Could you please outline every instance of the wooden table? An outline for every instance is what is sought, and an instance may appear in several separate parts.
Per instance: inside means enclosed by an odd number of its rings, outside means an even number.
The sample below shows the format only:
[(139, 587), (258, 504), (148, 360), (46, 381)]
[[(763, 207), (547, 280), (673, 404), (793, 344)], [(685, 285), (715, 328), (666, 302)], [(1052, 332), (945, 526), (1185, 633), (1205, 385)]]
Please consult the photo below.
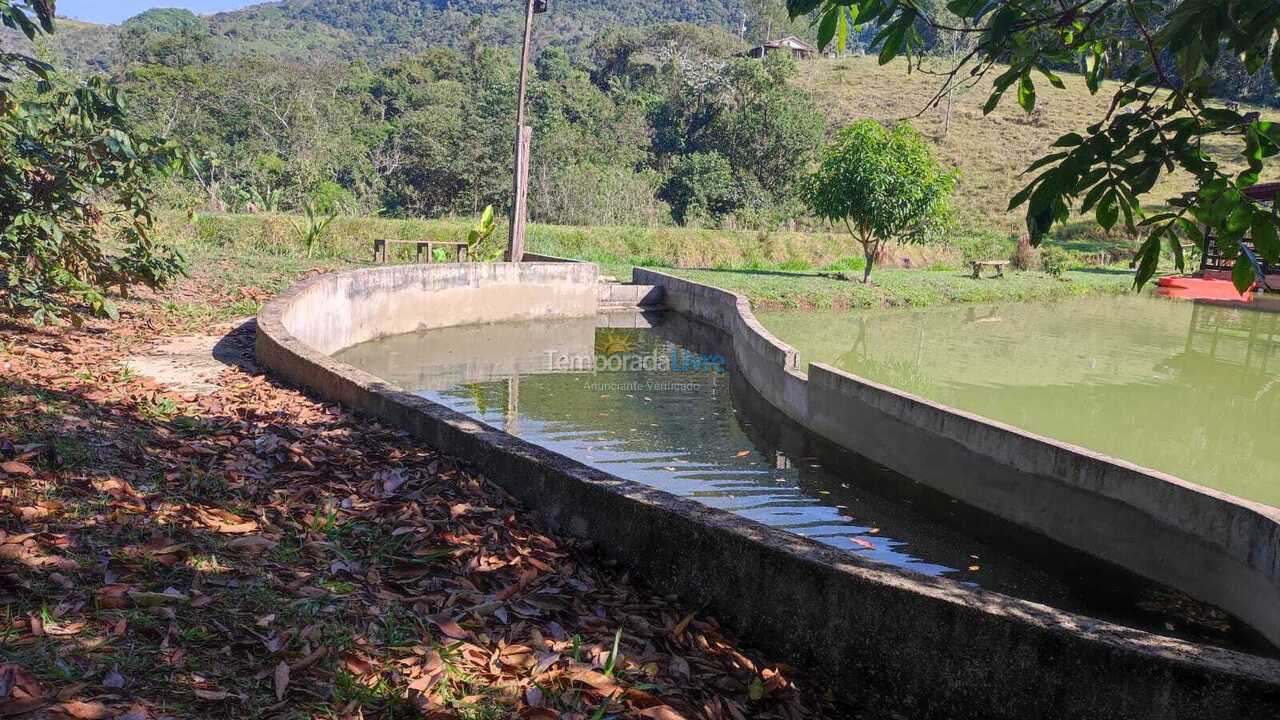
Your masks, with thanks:
[(1000, 261), (990, 260), (988, 261), (975, 261), (971, 262), (972, 270), (972, 277), (975, 279), (980, 279), (982, 270), (986, 268), (990, 268), (995, 270), (995, 274), (992, 278), (1000, 278), (1004, 277), (1004, 268), (1011, 263), (1008, 261)]
[(405, 245), (414, 246), (416, 250), (415, 262), (421, 263), (425, 249), (428, 264), (434, 262), (434, 251), (437, 247), (446, 248), (453, 248), (458, 262), (467, 262), (469, 247), (467, 243), (463, 242), (428, 240), (408, 240), (378, 239), (373, 242), (373, 262), (386, 264), (388, 260), (388, 248), (392, 245)]

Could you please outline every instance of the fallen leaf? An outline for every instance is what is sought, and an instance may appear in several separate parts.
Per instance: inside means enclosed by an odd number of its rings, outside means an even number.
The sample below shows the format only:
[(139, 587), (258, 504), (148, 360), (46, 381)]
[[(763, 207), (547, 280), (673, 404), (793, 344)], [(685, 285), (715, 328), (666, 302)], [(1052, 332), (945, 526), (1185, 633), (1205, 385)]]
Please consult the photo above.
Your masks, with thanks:
[(258, 554), (275, 547), (278, 543), (260, 535), (246, 535), (227, 542), (227, 548), (248, 554)]
[(140, 704), (133, 706), (123, 714), (118, 716), (115, 720), (148, 720), (149, 716), (146, 707)]
[(368, 661), (356, 655), (348, 654), (341, 659), (346, 670), (359, 677), (367, 676), (374, 672), (374, 666)]
[(167, 591), (163, 593), (130, 591), (126, 594), (135, 605), (143, 607), (150, 607), (186, 603), (190, 599), (185, 595), (179, 593)]
[(128, 603), (128, 595), (130, 591), (129, 587), (124, 585), (108, 585), (98, 590), (95, 595), (98, 607), (110, 609), (115, 608), (124, 608)]
[(227, 691), (219, 690), (209, 690), (198, 688), (193, 688), (193, 694), (200, 699), (208, 701), (220, 701), (232, 698), (238, 698), (238, 696)]
[(10, 475), (25, 477), (30, 477), (35, 475), (34, 469), (30, 466), (24, 463), (15, 461), (11, 461), (0, 464), (0, 470)]
[(429, 618), (429, 621), (436, 625), (446, 636), (456, 640), (462, 640), (470, 638), (471, 634), (462, 628), (455, 622), (446, 616), (438, 616), (440, 617)]
[(44, 624), (44, 633), (53, 636), (70, 636), (78, 634), (83, 630), (86, 624), (85, 622), (75, 622), (62, 625), (54, 625)]
[(745, 457), (751, 454), (751, 451), (747, 450), (743, 450), (736, 453), (735, 457), (742, 458), (740, 457)]
[(682, 635), (694, 617), (694, 613), (689, 613), (684, 618), (679, 621), (672, 631), (672, 635), (676, 637)]
[(574, 673), (570, 676), (571, 680), (588, 685), (597, 690), (606, 691), (611, 691), (619, 689), (618, 683), (615, 679), (595, 670), (581, 670)]
[(101, 720), (112, 717), (116, 714), (102, 703), (98, 702), (68, 701), (59, 705), (58, 709), (71, 716), (83, 720)]
[(44, 705), (44, 692), (37, 679), (23, 668), (13, 664), (0, 664), (0, 716), (18, 715), (29, 712)]
[(669, 705), (661, 705), (647, 708), (637, 712), (638, 715), (653, 720), (686, 720), (686, 718)]
[(127, 497), (132, 498), (137, 498), (142, 496), (127, 482), (118, 478), (107, 478), (109, 479), (98, 481), (94, 481), (93, 486), (99, 491), (107, 494), (117, 500)]
[(274, 688), (277, 701), (282, 701), (286, 693), (290, 680), (290, 668), (287, 662), (281, 661), (274, 670)]
[(123, 688), (125, 684), (125, 678), (119, 672), (118, 665), (113, 665), (112, 669), (105, 676), (102, 684), (106, 687), (117, 689)]

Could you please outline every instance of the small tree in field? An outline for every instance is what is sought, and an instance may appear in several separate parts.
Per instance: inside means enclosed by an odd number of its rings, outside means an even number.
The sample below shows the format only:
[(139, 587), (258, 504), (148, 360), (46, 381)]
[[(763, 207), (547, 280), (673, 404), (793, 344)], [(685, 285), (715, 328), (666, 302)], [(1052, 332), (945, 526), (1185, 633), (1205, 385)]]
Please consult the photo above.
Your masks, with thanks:
[(868, 282), (877, 253), (889, 241), (924, 242), (933, 237), (947, 211), (948, 200), (955, 187), (955, 175), (935, 161), (921, 136), (910, 125), (900, 125), (891, 130), (872, 120), (863, 120), (845, 129), (822, 152), (820, 167), (805, 182), (801, 193), (815, 215), (832, 222), (841, 222), (862, 247), (866, 261), (863, 282)]

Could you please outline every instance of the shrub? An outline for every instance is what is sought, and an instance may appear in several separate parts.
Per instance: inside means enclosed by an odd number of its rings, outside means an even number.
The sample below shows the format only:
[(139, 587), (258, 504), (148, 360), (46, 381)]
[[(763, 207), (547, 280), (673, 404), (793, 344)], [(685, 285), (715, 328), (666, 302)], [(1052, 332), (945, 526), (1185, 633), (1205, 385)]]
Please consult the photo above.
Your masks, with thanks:
[(181, 167), (184, 155), (175, 144), (135, 134), (125, 114), (117, 87), (96, 77), (77, 87), (46, 87), (27, 102), (17, 103), (0, 83), (0, 312), (30, 317), (39, 324), (65, 316), (78, 325), (84, 307), (93, 315), (115, 316), (115, 308), (105, 294), (108, 287), (117, 287), (122, 293), (135, 284), (159, 289), (182, 272), (183, 259), (177, 252), (154, 241), (155, 181)]
[(307, 258), (312, 258), (316, 246), (324, 237), (330, 226), (337, 216), (336, 212), (325, 214), (321, 213), (312, 202), (306, 202), (304, 206), (304, 218), (302, 222), (290, 221), (296, 235), (305, 248)]
[(993, 260), (1009, 256), (1010, 250), (1010, 244), (1006, 239), (988, 232), (978, 232), (962, 239), (957, 244), (963, 255), (964, 263), (970, 263), (976, 261)]
[(1063, 249), (1057, 246), (1049, 245), (1041, 246), (1039, 253), (1042, 270), (1047, 274), (1056, 279), (1060, 279), (1066, 270), (1070, 258), (1067, 252)]
[(355, 205), (355, 199), (351, 192), (332, 181), (322, 181), (316, 185), (310, 194), (309, 199), (314, 208), (315, 212), (325, 215), (340, 214), (351, 211)]

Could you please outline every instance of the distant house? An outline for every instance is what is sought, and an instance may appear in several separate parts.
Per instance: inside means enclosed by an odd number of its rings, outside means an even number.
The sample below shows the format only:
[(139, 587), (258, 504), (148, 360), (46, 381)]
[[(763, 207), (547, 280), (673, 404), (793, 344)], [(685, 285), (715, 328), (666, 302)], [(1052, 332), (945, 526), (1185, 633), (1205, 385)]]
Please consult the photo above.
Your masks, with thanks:
[(809, 43), (795, 36), (789, 36), (777, 40), (769, 41), (746, 51), (741, 55), (754, 58), (762, 58), (769, 54), (780, 53), (788, 53), (793, 58), (799, 60), (806, 60), (815, 57), (819, 52), (817, 48)]

